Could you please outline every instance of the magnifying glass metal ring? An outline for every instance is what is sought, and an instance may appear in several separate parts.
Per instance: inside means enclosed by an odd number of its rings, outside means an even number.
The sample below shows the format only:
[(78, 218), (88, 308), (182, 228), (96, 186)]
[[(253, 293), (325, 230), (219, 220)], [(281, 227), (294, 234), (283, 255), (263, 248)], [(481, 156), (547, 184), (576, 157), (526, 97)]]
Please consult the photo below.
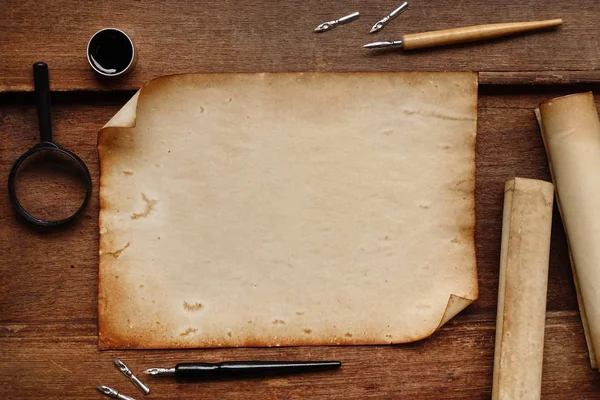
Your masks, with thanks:
[[(91, 176), (87, 167), (83, 161), (75, 154), (62, 148), (53, 142), (40, 142), (19, 157), (13, 165), (10, 171), (8, 181), (8, 190), (9, 198), (16, 211), (29, 222), (39, 226), (52, 227), (63, 225), (73, 220), (82, 212), (91, 196), (92, 186)], [(52, 151), (63, 155), (74, 161), (75, 164), (82, 174), (83, 182), (85, 186), (85, 196), (79, 208), (72, 214), (65, 218), (57, 220), (43, 220), (32, 215), (22, 206), (18, 199), (15, 185), (17, 172), (24, 161), (35, 154), (48, 151)]]

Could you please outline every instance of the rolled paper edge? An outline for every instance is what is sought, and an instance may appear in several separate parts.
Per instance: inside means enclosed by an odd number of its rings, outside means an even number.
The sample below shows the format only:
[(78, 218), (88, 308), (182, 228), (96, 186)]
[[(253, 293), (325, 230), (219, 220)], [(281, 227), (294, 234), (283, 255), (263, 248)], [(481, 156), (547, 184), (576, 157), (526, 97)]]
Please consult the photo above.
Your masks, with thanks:
[(492, 400), (498, 399), (500, 389), (499, 385), (500, 357), (502, 345), (504, 306), (504, 299), (506, 283), (506, 268), (505, 268), (508, 249), (508, 227), (510, 223), (510, 212), (512, 205), (514, 186), (515, 181), (513, 179), (505, 182), (503, 212), (501, 242), (500, 264), (499, 273), (498, 296), (494, 355), (493, 374)]
[[(507, 397), (504, 391), (509, 391), (508, 395), (513, 396), (515, 388), (507, 385), (515, 385), (514, 377), (517, 376), (517, 383), (524, 383), (519, 380), (525, 376), (537, 375), (539, 379), (535, 382), (535, 388), (533, 381), (525, 382), (531, 386), (527, 388), (528, 398), (539, 398), (541, 388), (544, 324), (537, 325), (538, 333), (542, 342), (538, 347), (537, 355), (538, 365), (529, 366), (526, 374), (512, 374), (512, 381), (510, 374), (507, 380), (503, 380), (503, 358), (515, 359), (523, 355), (519, 353), (503, 354), (503, 344), (520, 339), (526, 342), (531, 338), (523, 335), (530, 335), (530, 327), (525, 331), (518, 329), (518, 318), (514, 314), (506, 315), (510, 310), (517, 309), (523, 306), (523, 298), (519, 296), (513, 296), (515, 292), (514, 286), (520, 287), (517, 292), (528, 286), (526, 282), (511, 277), (520, 264), (521, 247), (514, 248), (512, 238), (513, 224), (520, 224), (520, 221), (513, 221), (513, 212), (518, 206), (522, 207), (520, 197), (515, 191), (527, 190), (538, 192), (546, 204), (542, 204), (545, 210), (548, 222), (546, 227), (547, 233), (540, 256), (546, 259), (545, 268), (535, 276), (536, 280), (545, 274), (546, 284), (543, 289), (538, 287), (538, 292), (530, 295), (537, 295), (543, 299), (543, 315), (539, 315), (539, 319), (545, 320), (545, 311), (547, 284), (548, 264), (552, 216), (553, 186), (550, 182), (520, 178), (515, 178), (505, 182), (505, 197), (504, 201), (500, 265), (499, 276), (498, 307), (497, 312), (493, 378), (492, 399), (496, 400)], [(504, 325), (511, 325), (515, 322), (515, 328), (505, 335)], [(507, 287), (510, 283), (511, 289), (509, 299), (506, 298)], [(524, 200), (532, 201), (526, 192)], [(509, 309), (506, 310), (507, 301), (511, 303)], [(531, 362), (531, 356), (522, 363)], [(512, 258), (510, 254), (517, 257)], [(537, 371), (532, 370), (537, 367)]]
[[(596, 355), (587, 317), (580, 287), (576, 271), (576, 266), (571, 251), (571, 246), (569, 242), (569, 236), (566, 225), (563, 222), (563, 225), (567, 239), (569, 250), (569, 256), (576, 292), (577, 300), (585, 336), (586, 343), (588, 350), (588, 355), (590, 359), (590, 365), (592, 369), (598, 369), (598, 364), (596, 360)], [(540, 109), (546, 105), (556, 101), (566, 100), (569, 98), (577, 96), (593, 96), (591, 92), (582, 92), (558, 97), (541, 102), (534, 112), (539, 125), (542, 138), (547, 156), (550, 171), (553, 181), (555, 174), (551, 155), (549, 152), (545, 129)], [(560, 195), (555, 186), (555, 196), (559, 212), (563, 220), (564, 216), (560, 199)]]

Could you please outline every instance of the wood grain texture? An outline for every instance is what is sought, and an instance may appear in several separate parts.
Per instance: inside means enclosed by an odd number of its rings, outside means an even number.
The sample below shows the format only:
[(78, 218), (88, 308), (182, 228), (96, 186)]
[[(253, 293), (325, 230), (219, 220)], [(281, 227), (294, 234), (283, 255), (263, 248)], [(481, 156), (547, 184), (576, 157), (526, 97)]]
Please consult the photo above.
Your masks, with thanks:
[[(532, 110), (540, 101), (573, 92), (600, 88), (600, 8), (596, 0), (549, 3), (541, 0), (461, 1), (434, 0), (411, 3), (407, 11), (374, 36), (367, 33), (373, 23), (392, 10), (385, 1), (320, 2), (315, 0), (271, 3), (260, 1), (108, 1), (89, 3), (76, 0), (35, 1), (2, 0), (0, 6), (0, 93), (0, 109), (0, 176), (6, 177), (15, 157), (37, 142), (37, 125), (32, 95), (20, 92), (32, 90), (31, 65), (40, 59), (49, 63), (52, 89), (63, 93), (53, 94), (55, 140), (80, 155), (90, 168), (95, 186), (91, 202), (80, 219), (67, 229), (45, 232), (30, 229), (16, 217), (8, 200), (5, 183), (0, 185), (0, 397), (10, 399), (101, 399), (93, 385), (108, 384), (130, 395), (142, 397), (110, 362), (119, 355), (136, 373), (149, 366), (169, 365), (179, 361), (208, 361), (256, 359), (339, 359), (345, 363), (340, 372), (284, 378), (184, 385), (168, 380), (145, 379), (153, 391), (152, 398), (287, 399), (490, 399), (491, 389), (504, 181), (514, 176), (550, 180), (546, 157)], [(101, 352), (97, 351), (98, 198), (97, 131), (144, 82), (160, 75), (193, 72), (318, 71), (395, 71), (402, 70), (481, 70), (477, 151), (476, 236), (480, 299), (427, 340), (403, 346), (382, 346)], [(555, 208), (552, 235), (542, 389), (542, 399), (600, 399), (600, 375), (590, 369), (560, 216)], [(360, 46), (370, 41), (399, 38), (404, 34), (480, 24), (547, 19), (564, 18), (564, 25), (555, 31), (408, 53), (400, 51), (368, 52)], [(107, 26), (119, 27), (132, 36), (140, 57), (132, 74), (116, 80), (99, 80), (89, 67), (85, 54), (87, 40), (94, 31)], [(319, 23), (359, 10), (362, 19), (318, 36), (311, 31)], [(554, 84), (575, 84), (555, 88)]]
[[(0, 6), (0, 91), (31, 90), (31, 64), (42, 59), (50, 65), (53, 90), (91, 90), (136, 89), (151, 78), (168, 74), (191, 72), (324, 71), (470, 70), (486, 72), (482, 83), (502, 83), (509, 71), (511, 79), (527, 78), (538, 71), (545, 71), (545, 78), (554, 81), (598, 81), (600, 61), (600, 9), (596, 0), (549, 2), (542, 0), (509, 0), (498, 2), (479, 0), (450, 2), (446, 0), (415, 1), (410, 3), (408, 10), (376, 34), (368, 34), (370, 27), (391, 10), (390, 3), (382, 0), (368, 2), (357, 0), (323, 2), (318, 0), (277, 2), (276, 5), (260, 0), (236, 1), (227, 0), (175, 1), (146, 0), (125, 2), (108, 0), (91, 4), (77, 0), (59, 0), (40, 2), (29, 0), (3, 0)], [(558, 30), (498, 39), (485, 43), (464, 44), (407, 53), (401, 50), (372, 52), (362, 48), (363, 44), (377, 40), (398, 39), (405, 34), (483, 24), (553, 19), (562, 17), (565, 23)], [(99, 80), (87, 63), (86, 47), (89, 37), (98, 29), (111, 26), (119, 28), (131, 35), (139, 54), (137, 66), (130, 75), (114, 80)], [(361, 19), (322, 34), (313, 33), (313, 29), (322, 22), (342, 16), (360, 10)]]
[[(491, 388), (491, 366), (493, 362), (494, 318), (473, 316), (459, 318), (427, 340), (403, 346), (334, 347), (314, 347), (255, 349), (231, 349), (168, 351), (118, 351), (98, 352), (96, 346), (96, 324), (83, 322), (36, 324), (0, 324), (0, 345), (10, 353), (10, 358), (0, 363), (1, 384), (0, 395), (11, 399), (102, 399), (93, 386), (103, 383), (140, 400), (142, 396), (112, 364), (111, 359), (119, 356), (136, 374), (148, 366), (164, 366), (181, 359), (214, 362), (222, 360), (244, 360), (249, 358), (282, 360), (305, 359), (339, 359), (344, 362), (341, 371), (267, 379), (179, 384), (175, 381), (141, 376), (142, 380), (151, 388), (151, 399), (249, 399), (254, 398), (279, 400), (338, 399), (489, 399)], [(585, 345), (578, 315), (574, 312), (552, 312), (547, 317), (542, 399), (599, 399), (600, 384), (596, 373), (588, 368), (586, 355), (580, 351)], [(456, 363), (461, 356), (464, 362)]]
[[(560, 89), (502, 87), (484, 91), (479, 102), (478, 122), (476, 202), (477, 206), (476, 244), (481, 298), (427, 340), (402, 346), (306, 347), (293, 348), (99, 352), (97, 348), (98, 199), (96, 188), (90, 204), (80, 220), (66, 230), (44, 233), (31, 230), (15, 216), (3, 184), (0, 196), (0, 397), (13, 399), (80, 398), (103, 398), (93, 387), (97, 384), (111, 385), (129, 395), (142, 397), (109, 361), (118, 355), (136, 372), (151, 366), (162, 366), (181, 361), (203, 360), (208, 361), (258, 359), (339, 359), (345, 363), (340, 372), (262, 380), (180, 384), (167, 380), (145, 378), (156, 399), (170, 398), (271, 399), (488, 399), (491, 391), (504, 180), (516, 176), (549, 180), (550, 176), (533, 109), (539, 101), (574, 91), (574, 86)], [(600, 375), (590, 368), (571, 275), (565, 238), (558, 213), (555, 209), (552, 234), (542, 399), (600, 399)], [(96, 131), (113, 115), (132, 93), (123, 93), (60, 93), (54, 96), (54, 127), (56, 141), (79, 154), (89, 166), (96, 186), (98, 177)], [(37, 141), (36, 115), (30, 95), (6, 94), (0, 97), (0, 176), (6, 176), (14, 158)]]

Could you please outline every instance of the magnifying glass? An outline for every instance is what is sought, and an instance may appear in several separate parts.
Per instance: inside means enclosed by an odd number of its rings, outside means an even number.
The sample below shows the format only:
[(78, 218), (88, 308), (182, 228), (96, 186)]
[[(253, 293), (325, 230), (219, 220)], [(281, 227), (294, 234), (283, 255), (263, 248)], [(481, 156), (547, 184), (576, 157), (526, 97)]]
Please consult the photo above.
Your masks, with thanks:
[(61, 147), (52, 141), (50, 96), (48, 66), (43, 62), (38, 62), (33, 65), (36, 104), (40, 134), (40, 142), (19, 157), (11, 168), (8, 181), (8, 191), (10, 200), (17, 212), (29, 222), (38, 226), (53, 227), (67, 224), (76, 218), (85, 207), (91, 194), (92, 188), (91, 176), (88, 169), (82, 160), (75, 154)]

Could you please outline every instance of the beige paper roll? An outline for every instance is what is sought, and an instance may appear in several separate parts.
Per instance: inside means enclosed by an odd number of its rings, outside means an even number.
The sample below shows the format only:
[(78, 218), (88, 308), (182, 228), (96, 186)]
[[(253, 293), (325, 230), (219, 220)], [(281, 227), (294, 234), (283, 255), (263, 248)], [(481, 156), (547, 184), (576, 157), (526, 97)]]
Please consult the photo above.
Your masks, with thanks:
[(574, 276), (578, 295), (579, 305), (589, 350), (592, 368), (596, 368), (600, 360), (600, 130), (600, 124), (592, 93), (588, 92), (557, 98), (541, 103), (536, 113), (541, 129), (557, 194), (557, 199), (568, 239)]
[(492, 400), (511, 400), (540, 399), (547, 287), (553, 199), (553, 185), (548, 182), (529, 179), (515, 178), (506, 182), (505, 189), (497, 319)]

